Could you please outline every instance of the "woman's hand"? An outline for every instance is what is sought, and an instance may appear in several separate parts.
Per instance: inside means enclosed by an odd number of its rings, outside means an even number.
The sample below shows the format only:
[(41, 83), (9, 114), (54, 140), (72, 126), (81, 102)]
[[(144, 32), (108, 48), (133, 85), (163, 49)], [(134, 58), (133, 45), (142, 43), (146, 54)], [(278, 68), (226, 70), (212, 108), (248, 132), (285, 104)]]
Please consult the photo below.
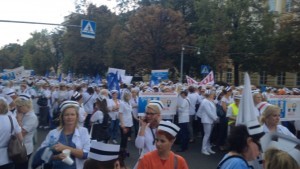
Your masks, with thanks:
[(53, 149), (57, 152), (61, 152), (66, 149), (71, 149), (69, 147), (60, 143), (56, 144), (53, 146)]
[(62, 160), (66, 158), (67, 157), (64, 153), (60, 153), (60, 154), (54, 156), (53, 159), (58, 160)]

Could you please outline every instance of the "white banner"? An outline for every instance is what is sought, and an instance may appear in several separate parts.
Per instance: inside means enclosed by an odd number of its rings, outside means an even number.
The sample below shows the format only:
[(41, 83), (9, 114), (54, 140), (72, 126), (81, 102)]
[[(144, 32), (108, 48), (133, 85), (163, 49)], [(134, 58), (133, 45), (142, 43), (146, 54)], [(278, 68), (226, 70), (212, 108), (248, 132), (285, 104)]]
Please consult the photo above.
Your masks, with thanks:
[(281, 117), (281, 121), (289, 121), (300, 120), (300, 96), (298, 95), (278, 95), (274, 96), (271, 96), (269, 100), (267, 101), (271, 104), (279, 106), (281, 109), (280, 115)]
[(108, 71), (108, 73), (114, 73), (118, 72), (118, 75), (121, 76), (125, 76), (125, 74), (126, 70), (114, 68), (109, 68)]
[(127, 85), (131, 84), (131, 83), (133, 76), (123, 76), (122, 74), (121, 78), (123, 83), (127, 84)]
[(186, 75), (186, 79), (189, 86), (190, 85), (196, 84), (201, 86), (206, 85), (214, 85), (215, 81), (214, 83), (214, 75), (212, 70), (201, 82), (198, 82), (192, 78)]
[(163, 103), (164, 107), (161, 113), (163, 114), (161, 115), (174, 115), (176, 114), (177, 102), (177, 93), (140, 93), (139, 98), (139, 103), (138, 112), (140, 116), (144, 116), (146, 106), (149, 102), (151, 100), (159, 100)]

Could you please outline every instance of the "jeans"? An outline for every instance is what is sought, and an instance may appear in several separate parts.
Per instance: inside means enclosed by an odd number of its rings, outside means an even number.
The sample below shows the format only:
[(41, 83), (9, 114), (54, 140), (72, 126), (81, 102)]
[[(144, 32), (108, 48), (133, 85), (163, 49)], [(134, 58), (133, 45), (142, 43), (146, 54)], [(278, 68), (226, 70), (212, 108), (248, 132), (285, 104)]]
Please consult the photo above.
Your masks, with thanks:
[(188, 127), (189, 123), (187, 122), (185, 123), (179, 123), (180, 130), (179, 132), (179, 136), (181, 145), (181, 149), (184, 150), (186, 150), (188, 148), (189, 138), (189, 132)]
[(109, 128), (109, 132), (112, 140), (118, 139), (117, 138), (118, 131), (119, 125), (119, 121), (117, 118), (116, 120), (112, 120), (111, 123), (110, 127)]

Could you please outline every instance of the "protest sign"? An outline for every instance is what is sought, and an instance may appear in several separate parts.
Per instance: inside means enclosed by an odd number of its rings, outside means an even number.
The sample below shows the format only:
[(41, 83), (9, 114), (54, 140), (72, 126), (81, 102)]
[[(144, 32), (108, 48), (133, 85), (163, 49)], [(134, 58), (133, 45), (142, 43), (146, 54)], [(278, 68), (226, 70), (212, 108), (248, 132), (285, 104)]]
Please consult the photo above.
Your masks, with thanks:
[(177, 93), (156, 93), (150, 92), (152, 93), (140, 93), (139, 98), (139, 103), (138, 112), (139, 116), (144, 116), (146, 105), (152, 100), (159, 100), (163, 103), (164, 107), (161, 113), (163, 115), (174, 115), (176, 114), (177, 100)]

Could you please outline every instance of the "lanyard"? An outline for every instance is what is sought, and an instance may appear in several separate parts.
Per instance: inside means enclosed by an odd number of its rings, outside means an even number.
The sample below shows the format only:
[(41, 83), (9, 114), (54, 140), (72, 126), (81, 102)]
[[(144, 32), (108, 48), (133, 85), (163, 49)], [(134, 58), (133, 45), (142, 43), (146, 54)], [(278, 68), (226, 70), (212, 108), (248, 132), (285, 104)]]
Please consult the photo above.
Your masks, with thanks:
[(152, 128), (150, 128), (153, 138), (153, 146), (155, 143), (155, 138), (156, 140), (155, 135), (153, 131)]

